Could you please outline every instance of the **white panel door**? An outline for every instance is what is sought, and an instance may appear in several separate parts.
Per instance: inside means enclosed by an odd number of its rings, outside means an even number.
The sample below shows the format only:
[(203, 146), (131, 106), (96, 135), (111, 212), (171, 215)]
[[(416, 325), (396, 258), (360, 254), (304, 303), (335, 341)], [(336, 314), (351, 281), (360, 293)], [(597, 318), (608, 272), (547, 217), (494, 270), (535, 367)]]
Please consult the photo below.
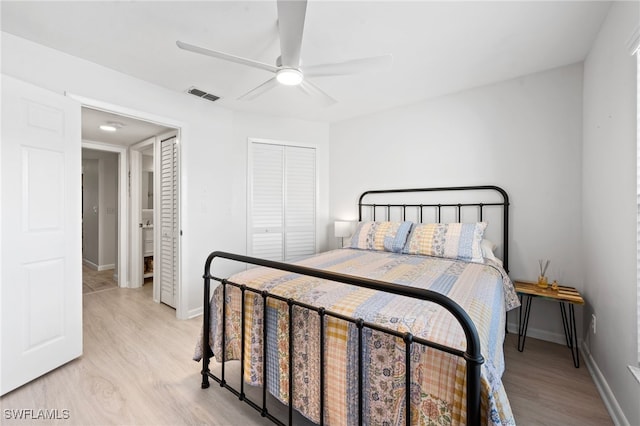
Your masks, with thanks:
[(1, 289), (0, 294), (1, 314), (1, 362), (0, 393), (4, 394), (50, 371), (82, 354), (82, 280), (81, 255), (81, 106), (71, 99), (3, 75), (2, 80), (1, 205)]
[(161, 141), (160, 176), (160, 222), (161, 234), (158, 257), (154, 262), (159, 270), (159, 277), (161, 289), (160, 301), (175, 308), (176, 304), (176, 296), (178, 265), (177, 266), (178, 220), (177, 173), (177, 150), (176, 137)]

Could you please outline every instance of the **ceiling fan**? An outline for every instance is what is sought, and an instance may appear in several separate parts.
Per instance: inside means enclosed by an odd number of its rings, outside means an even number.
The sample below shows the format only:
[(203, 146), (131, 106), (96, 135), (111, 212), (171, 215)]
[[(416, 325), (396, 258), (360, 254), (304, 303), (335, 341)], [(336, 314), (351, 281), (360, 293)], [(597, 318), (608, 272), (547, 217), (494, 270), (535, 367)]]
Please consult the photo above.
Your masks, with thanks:
[(326, 106), (333, 104), (337, 101), (307, 79), (309, 77), (334, 76), (352, 74), (385, 68), (391, 65), (392, 55), (386, 55), (350, 60), (344, 62), (323, 64), (308, 66), (302, 66), (301, 59), (301, 49), (304, 24), (306, 12), (307, 0), (277, 0), (278, 21), (281, 55), (277, 58), (275, 66), (265, 63), (201, 47), (179, 41), (175, 42), (179, 48), (189, 51), (225, 60), (272, 72), (275, 76), (241, 96), (238, 100), (252, 100), (280, 84), (298, 87), (307, 94), (316, 98)]

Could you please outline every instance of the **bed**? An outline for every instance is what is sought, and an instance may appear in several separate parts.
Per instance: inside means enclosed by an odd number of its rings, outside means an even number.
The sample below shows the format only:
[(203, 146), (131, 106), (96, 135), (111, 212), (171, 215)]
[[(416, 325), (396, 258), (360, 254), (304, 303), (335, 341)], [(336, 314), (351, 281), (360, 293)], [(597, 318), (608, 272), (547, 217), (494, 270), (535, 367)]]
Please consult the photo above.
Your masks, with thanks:
[[(339, 425), (344, 424), (515, 424), (501, 378), (504, 368), (503, 344), (507, 311), (520, 305), (508, 275), (508, 194), (496, 186), (457, 187), (367, 191), (359, 199), (359, 223), (347, 246), (288, 264), (223, 252), (212, 252), (205, 263), (203, 331), (193, 359), (202, 359), (202, 388), (208, 387), (210, 377), (276, 423), (286, 424), (268, 411), (267, 393), (288, 405), (288, 424), (293, 424), (294, 410), (315, 424)], [(220, 278), (210, 273), (214, 259), (226, 259), (254, 266), (229, 278)], [(240, 359), (240, 389), (230, 385), (225, 376), (225, 363)], [(261, 387), (262, 402), (248, 398), (244, 384)], [(212, 373), (209, 364), (213, 354), (221, 364), (221, 376)], [(211, 279), (220, 282), (211, 296)]]

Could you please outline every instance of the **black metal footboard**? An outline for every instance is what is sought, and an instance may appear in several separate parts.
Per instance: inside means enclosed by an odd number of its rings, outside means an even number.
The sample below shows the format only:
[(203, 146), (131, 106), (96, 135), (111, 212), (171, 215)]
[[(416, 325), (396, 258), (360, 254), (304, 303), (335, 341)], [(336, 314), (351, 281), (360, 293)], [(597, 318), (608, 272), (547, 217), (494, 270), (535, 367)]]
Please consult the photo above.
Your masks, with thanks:
[[(410, 353), (413, 344), (420, 344), (461, 357), (466, 361), (467, 424), (479, 426), (481, 417), (480, 408), (480, 375), (481, 365), (484, 361), (480, 351), (480, 343), (476, 327), (468, 315), (458, 304), (442, 294), (433, 291), (405, 286), (338, 273), (218, 251), (214, 251), (208, 256), (204, 269), (204, 307), (202, 375), (202, 388), (209, 388), (209, 376), (265, 416), (278, 424), (284, 424), (267, 411), (267, 352), (266, 337), (267, 333), (266, 304), (268, 297), (287, 303), (289, 311), (289, 385), (288, 424), (293, 424), (293, 409), (292, 396), (295, 392), (293, 376), (293, 308), (297, 306), (316, 312), (320, 319), (320, 389), (324, 390), (325, 378), (324, 339), (324, 317), (332, 317), (355, 324), (358, 331), (358, 394), (359, 424), (367, 424), (368, 420), (363, 418), (362, 371), (363, 329), (368, 328), (401, 338), (405, 343), (405, 379), (406, 425), (411, 425), (411, 364)], [(239, 284), (211, 275), (211, 264), (216, 257), (314, 277), (433, 302), (445, 308), (453, 315), (463, 328), (466, 338), (466, 352), (420, 338), (409, 333), (403, 333), (355, 318), (348, 317), (322, 308), (313, 306)], [(216, 376), (208, 369), (211, 355), (209, 338), (210, 322), (210, 299), (211, 279), (219, 281), (223, 287), (222, 308), (222, 348), (226, 347), (226, 296), (227, 286), (233, 286), (240, 289), (242, 298), (241, 339), (241, 355), (240, 390), (236, 389), (229, 385), (225, 379), (225, 350), (221, 355), (221, 377)], [(265, 304), (263, 324), (263, 360), (262, 403), (250, 400), (244, 392), (244, 344), (246, 337), (244, 332), (245, 312), (244, 303), (246, 292), (252, 292), (260, 295)], [(325, 411), (324, 392), (320, 392), (320, 425), (324, 423)]]

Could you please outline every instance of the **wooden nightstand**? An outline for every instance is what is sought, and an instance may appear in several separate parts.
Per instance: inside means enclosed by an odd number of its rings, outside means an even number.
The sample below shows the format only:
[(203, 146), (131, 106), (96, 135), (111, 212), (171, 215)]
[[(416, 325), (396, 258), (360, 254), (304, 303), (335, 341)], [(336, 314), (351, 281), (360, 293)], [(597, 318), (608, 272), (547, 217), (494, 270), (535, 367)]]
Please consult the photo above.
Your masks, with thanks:
[(579, 357), (576, 327), (574, 309), (575, 304), (584, 305), (584, 300), (578, 291), (572, 287), (559, 286), (557, 291), (549, 287), (545, 289), (537, 286), (537, 283), (521, 281), (516, 280), (514, 283), (515, 288), (520, 298), (521, 304), (519, 316), (518, 335), (518, 349), (521, 353), (524, 349), (532, 300), (534, 297), (559, 302), (567, 346), (571, 350), (574, 366), (579, 369)]

